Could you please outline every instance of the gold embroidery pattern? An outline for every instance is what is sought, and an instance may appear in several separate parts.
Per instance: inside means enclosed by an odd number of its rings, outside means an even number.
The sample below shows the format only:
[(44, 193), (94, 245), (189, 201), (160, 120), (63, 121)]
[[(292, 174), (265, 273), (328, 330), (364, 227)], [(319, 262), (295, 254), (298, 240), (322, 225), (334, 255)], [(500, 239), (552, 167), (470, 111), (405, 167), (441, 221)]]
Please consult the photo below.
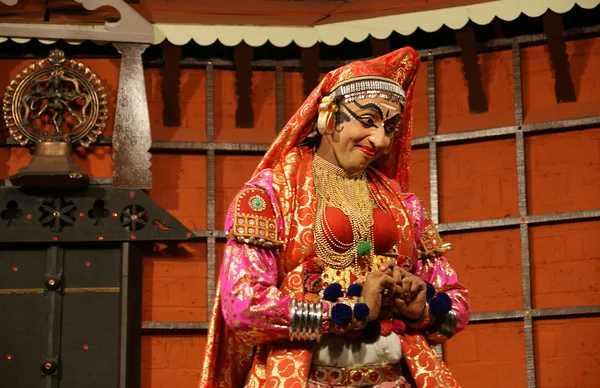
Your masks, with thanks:
[(349, 266), (345, 268), (339, 269), (328, 267), (325, 268), (322, 275), (323, 283), (324, 288), (333, 283), (339, 283), (345, 291), (353, 283), (364, 283), (367, 274), (371, 272), (377, 271), (380, 265), (390, 260), (395, 260), (395, 258), (388, 257), (380, 255), (374, 255), (372, 260), (359, 260), (357, 267)]
[(450, 250), (450, 243), (444, 243), (440, 236), (435, 224), (431, 223), (424, 228), (420, 238), (421, 244), (423, 250), (419, 252), (419, 257), (424, 258), (444, 254)]
[(278, 240), (278, 234), (275, 216), (272, 207), (267, 208), (267, 203), (268, 197), (264, 190), (260, 189), (250, 188), (241, 191), (238, 195), (234, 209), (234, 223), (230, 231), (226, 233), (227, 237), (243, 243), (250, 244), (266, 248), (276, 248), (282, 245), (282, 242)]
[(277, 195), (281, 212), (284, 222), (283, 239), (285, 244), (279, 256), (279, 265), (280, 273), (286, 273), (296, 267), (301, 263), (314, 256), (315, 248), (313, 228), (314, 218), (316, 211), (316, 199), (314, 189), (314, 178), (312, 170), (312, 153), (299, 148), (290, 152), (282, 163), (278, 164), (275, 168), (273, 176), (273, 187)]
[(210, 327), (207, 338), (207, 343), (203, 367), (201, 377), (198, 388), (228, 387), (238, 387), (243, 385), (243, 381), (247, 370), (249, 370), (253, 353), (253, 347), (246, 345), (237, 339), (225, 324), (221, 313), (220, 292), (220, 284), (218, 284), (216, 290), (215, 300), (212, 312), (210, 316)]
[(312, 357), (311, 351), (303, 347), (311, 345), (303, 345), (301, 344), (295, 345), (290, 342), (285, 341), (275, 344), (274, 342), (268, 352), (267, 363), (267, 376), (266, 387), (273, 388), (301, 388), (306, 387), (308, 379)]
[(418, 387), (423, 388), (461, 388), (456, 381), (445, 363), (426, 341), (422, 335), (416, 335), (404, 334), (402, 342), (402, 350), (412, 376)]
[(258, 345), (255, 350), (252, 367), (248, 375), (248, 379), (245, 388), (258, 388), (265, 387), (266, 375), (266, 347), (268, 347), (268, 344), (264, 344), (262, 345)]

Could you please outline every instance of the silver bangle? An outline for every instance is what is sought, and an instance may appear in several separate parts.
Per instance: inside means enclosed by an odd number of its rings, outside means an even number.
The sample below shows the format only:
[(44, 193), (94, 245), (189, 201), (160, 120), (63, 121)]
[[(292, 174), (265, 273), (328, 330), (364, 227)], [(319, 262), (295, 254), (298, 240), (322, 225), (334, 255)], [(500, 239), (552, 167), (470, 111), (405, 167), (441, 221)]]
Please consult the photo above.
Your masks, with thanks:
[(309, 305), (308, 303), (303, 301), (302, 303), (301, 301), (302, 309), (302, 318), (301, 325), (302, 323), (301, 329), (302, 327), (301, 338), (303, 340), (307, 340), (308, 338), (310, 328), (309, 325), (309, 313), (308, 309)]
[(314, 303), (308, 303), (307, 301), (306, 305), (307, 309), (306, 310), (307, 319), (306, 323), (305, 336), (304, 340), (312, 340), (313, 336), (313, 325), (314, 327), (313, 319)]
[(456, 312), (453, 310), (451, 310), (446, 314), (438, 319), (442, 320), (436, 331), (427, 335), (427, 338), (433, 341), (439, 342), (443, 342), (453, 337), (456, 332), (457, 323)]
[(310, 318), (309, 322), (310, 332), (309, 340), (317, 340), (318, 330), (317, 324), (318, 320), (318, 316), (317, 305), (316, 303), (310, 303), (309, 306), (309, 314)]
[(454, 335), (456, 331), (457, 321), (455, 310), (451, 310), (442, 318), (442, 322), (436, 333), (448, 339)]
[(316, 310), (317, 315), (316, 332), (316, 341), (320, 341), (320, 339), (322, 334), (323, 316), (323, 312), (322, 314), (323, 307), (321, 303), (317, 303), (316, 306), (317, 312)]
[(291, 319), (290, 320), (289, 335), (291, 339), (294, 339), (295, 332), (295, 328), (297, 325), (297, 316), (298, 302), (296, 299), (292, 299), (292, 302), (290, 312)]
[(291, 318), (290, 321), (289, 335), (291, 340), (319, 340), (321, 335), (322, 327), (322, 307), (321, 303), (313, 303), (302, 301), (298, 301), (294, 299), (292, 302), (290, 313)]

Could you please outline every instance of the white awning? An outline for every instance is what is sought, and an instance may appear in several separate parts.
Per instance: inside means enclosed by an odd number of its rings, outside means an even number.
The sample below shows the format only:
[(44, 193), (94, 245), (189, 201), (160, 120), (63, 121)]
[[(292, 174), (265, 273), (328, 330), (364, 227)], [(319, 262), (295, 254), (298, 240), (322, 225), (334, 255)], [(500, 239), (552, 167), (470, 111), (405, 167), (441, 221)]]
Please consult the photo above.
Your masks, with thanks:
[(253, 47), (261, 46), (268, 41), (278, 47), (284, 47), (293, 42), (302, 47), (310, 47), (319, 41), (333, 46), (339, 44), (345, 39), (354, 42), (360, 42), (371, 36), (383, 40), (395, 32), (404, 35), (410, 35), (419, 28), (427, 32), (433, 32), (445, 25), (453, 29), (461, 29), (470, 21), (480, 25), (490, 24), (495, 16), (506, 21), (513, 21), (522, 14), (532, 17), (539, 17), (549, 9), (557, 13), (567, 13), (576, 4), (585, 9), (592, 9), (599, 4), (600, 0), (500, 0), (472, 5), (366, 19), (335, 23), (321, 24), (311, 27), (204, 25), (155, 24), (155, 42), (159, 43), (166, 39), (173, 44), (182, 45), (194, 40), (197, 44), (205, 46), (213, 44), (217, 40), (227, 46), (235, 46), (242, 41)]
[[(166, 39), (176, 45), (183, 45), (191, 41), (203, 46), (208, 46), (218, 41), (227, 46), (236, 46), (242, 41), (253, 47), (263, 46), (267, 41), (278, 47), (285, 47), (293, 42), (301, 47), (311, 47), (319, 41), (333, 46), (339, 44), (345, 39), (354, 42), (360, 42), (371, 36), (384, 40), (394, 32), (404, 35), (410, 35), (419, 28), (427, 32), (435, 32), (444, 25), (455, 30), (463, 27), (470, 21), (480, 25), (490, 24), (495, 16), (505, 21), (511, 21), (524, 14), (530, 17), (539, 17), (549, 9), (560, 14), (565, 13), (572, 9), (576, 4), (585, 9), (592, 9), (600, 4), (600, 0), (499, 0), (471, 5), (350, 21), (318, 24), (313, 26), (280, 26), (169, 24), (161, 23), (153, 24), (154, 32), (154, 44), (159, 44)], [(29, 42), (29, 38), (10, 38), (19, 43)], [(49, 44), (56, 41), (52, 39), (38, 39), (43, 43)], [(69, 41), (69, 43), (77, 44), (81, 41)], [(8, 38), (0, 38), (0, 42), (4, 41)], [(90, 29), (99, 27), (90, 25)]]

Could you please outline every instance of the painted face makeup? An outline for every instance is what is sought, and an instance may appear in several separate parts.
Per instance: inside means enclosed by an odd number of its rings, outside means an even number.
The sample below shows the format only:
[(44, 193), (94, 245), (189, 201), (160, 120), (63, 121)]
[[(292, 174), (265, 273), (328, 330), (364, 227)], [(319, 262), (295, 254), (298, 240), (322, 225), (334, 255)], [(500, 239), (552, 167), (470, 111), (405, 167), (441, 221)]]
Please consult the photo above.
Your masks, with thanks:
[(375, 97), (345, 102), (340, 102), (336, 120), (336, 127), (334, 133), (330, 135), (324, 135), (320, 145), (317, 150), (317, 154), (334, 165), (341, 167), (350, 172), (361, 172), (371, 163), (381, 156), (389, 152), (392, 140), (396, 133), (400, 122), (402, 110), (400, 104), (379, 97)]

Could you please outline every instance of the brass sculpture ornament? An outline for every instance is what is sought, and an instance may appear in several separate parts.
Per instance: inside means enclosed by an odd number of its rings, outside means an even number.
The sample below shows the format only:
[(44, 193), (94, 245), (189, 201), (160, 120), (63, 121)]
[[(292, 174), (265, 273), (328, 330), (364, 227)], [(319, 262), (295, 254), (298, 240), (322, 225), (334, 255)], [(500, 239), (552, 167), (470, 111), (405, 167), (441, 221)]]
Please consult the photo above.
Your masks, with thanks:
[(63, 51), (56, 49), (46, 58), (30, 65), (17, 74), (7, 87), (3, 102), (3, 115), (6, 126), (13, 138), (23, 146), (34, 144), (34, 156), (30, 164), (11, 177), (11, 183), (23, 187), (41, 188), (54, 187), (58, 188), (87, 186), (89, 179), (73, 161), (71, 154), (71, 144), (78, 144), (87, 148), (105, 129), (108, 113), (107, 94), (98, 76), (83, 64), (66, 58)]

